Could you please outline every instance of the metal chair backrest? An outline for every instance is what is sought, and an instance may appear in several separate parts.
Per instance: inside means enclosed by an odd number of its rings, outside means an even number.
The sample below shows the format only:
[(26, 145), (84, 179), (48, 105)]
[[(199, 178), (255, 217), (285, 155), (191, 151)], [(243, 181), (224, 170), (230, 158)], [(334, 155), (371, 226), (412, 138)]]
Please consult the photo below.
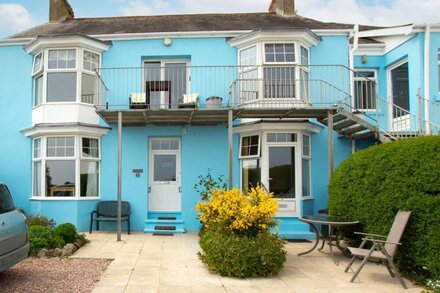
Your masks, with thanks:
[[(395, 218), (392, 226), (387, 238), (387, 241), (397, 243), (399, 243), (402, 237), (410, 217), (411, 213), (412, 212), (404, 211), (398, 211), (398, 212)], [(386, 245), (385, 243), (385, 248), (389, 255), (393, 258), (397, 250), (398, 245), (389, 243), (387, 243)]]
[[(117, 201), (102, 201), (98, 203), (97, 212), (99, 216), (110, 217), (116, 217), (117, 215)], [(129, 202), (125, 201), (121, 201), (121, 217), (128, 216), (130, 212), (130, 207)]]

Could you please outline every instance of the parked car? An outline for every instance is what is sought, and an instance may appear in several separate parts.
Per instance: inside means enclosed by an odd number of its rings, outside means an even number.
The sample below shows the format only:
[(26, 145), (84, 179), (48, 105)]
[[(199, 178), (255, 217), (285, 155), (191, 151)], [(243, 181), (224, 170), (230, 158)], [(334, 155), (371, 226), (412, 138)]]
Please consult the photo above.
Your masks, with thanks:
[(27, 229), (26, 218), (23, 213), (16, 209), (11, 195), (6, 185), (1, 183), (0, 184), (0, 272), (4, 271), (28, 257), (29, 249), (29, 243)]

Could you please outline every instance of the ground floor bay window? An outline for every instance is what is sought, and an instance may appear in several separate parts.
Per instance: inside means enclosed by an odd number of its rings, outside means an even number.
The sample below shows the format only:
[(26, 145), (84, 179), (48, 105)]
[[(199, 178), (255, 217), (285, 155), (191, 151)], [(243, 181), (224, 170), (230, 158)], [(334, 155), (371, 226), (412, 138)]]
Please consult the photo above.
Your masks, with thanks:
[(316, 129), (309, 130), (303, 127), (299, 130), (289, 130), (287, 125), (281, 126), (277, 129), (275, 124), (264, 124), (260, 124), (240, 127), (240, 150), (241, 180), (242, 188), (246, 190), (259, 184), (269, 191), (273, 193), (274, 197), (278, 199), (280, 208), (277, 216), (299, 216), (299, 204), (298, 200), (311, 198), (312, 194), (311, 183), (311, 162), (312, 158), (311, 149), (311, 134)]
[(65, 135), (61, 136), (43, 136), (34, 138), (33, 143), (33, 197), (42, 198), (97, 198), (99, 195), (99, 189), (100, 145), (99, 138), (93, 137), (86, 137), (74, 135)]

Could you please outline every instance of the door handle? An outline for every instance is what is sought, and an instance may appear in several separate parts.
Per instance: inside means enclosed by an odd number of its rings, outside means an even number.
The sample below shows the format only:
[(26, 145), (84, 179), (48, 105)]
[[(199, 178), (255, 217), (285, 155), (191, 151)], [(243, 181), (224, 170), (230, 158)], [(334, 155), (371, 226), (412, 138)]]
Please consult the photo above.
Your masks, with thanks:
[(178, 187), (179, 194), (180, 193), (182, 193), (182, 187)]
[(151, 187), (148, 187), (148, 192), (150, 195), (151, 191)]

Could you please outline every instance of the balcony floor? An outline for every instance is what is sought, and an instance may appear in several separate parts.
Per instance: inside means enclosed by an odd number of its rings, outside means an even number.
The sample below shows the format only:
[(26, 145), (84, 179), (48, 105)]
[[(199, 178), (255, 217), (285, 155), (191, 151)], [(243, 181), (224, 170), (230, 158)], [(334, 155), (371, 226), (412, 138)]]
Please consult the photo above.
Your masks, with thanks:
[[(150, 124), (159, 125), (213, 125), (228, 122), (228, 108), (220, 109), (160, 109), (156, 110), (148, 109), (102, 110), (97, 110), (98, 115), (109, 124), (117, 124), (118, 120), (118, 112), (122, 112), (122, 122), (123, 126), (142, 126)], [(233, 119), (240, 119), (250, 118), (259, 119), (278, 119), (301, 118), (315, 118), (322, 119), (327, 116), (328, 110), (333, 108), (306, 108), (243, 108), (233, 109)]]

